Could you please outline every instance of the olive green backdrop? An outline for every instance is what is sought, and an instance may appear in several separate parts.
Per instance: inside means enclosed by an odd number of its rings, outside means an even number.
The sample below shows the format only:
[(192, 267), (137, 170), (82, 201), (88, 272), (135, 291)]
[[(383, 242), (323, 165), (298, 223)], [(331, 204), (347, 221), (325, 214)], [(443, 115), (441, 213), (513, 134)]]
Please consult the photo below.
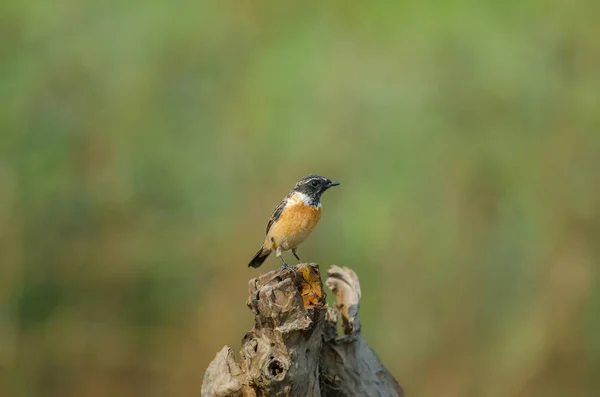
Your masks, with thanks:
[(198, 396), (204, 368), (225, 343), (237, 348), (253, 320), (245, 304), (248, 279), (280, 265), (272, 257), (258, 271), (245, 267), (261, 242), (268, 216), (297, 178), (316, 171), (341, 182), (342, 186), (324, 194), (322, 222), (300, 250), (303, 259), (355, 268), (363, 284), (362, 316), (366, 338), (411, 396), (478, 397), (593, 397), (600, 391), (600, 34), (598, 1), (513, 1), (393, 2), (143, 1), (7, 0), (0, 4), (0, 392), (3, 397)]

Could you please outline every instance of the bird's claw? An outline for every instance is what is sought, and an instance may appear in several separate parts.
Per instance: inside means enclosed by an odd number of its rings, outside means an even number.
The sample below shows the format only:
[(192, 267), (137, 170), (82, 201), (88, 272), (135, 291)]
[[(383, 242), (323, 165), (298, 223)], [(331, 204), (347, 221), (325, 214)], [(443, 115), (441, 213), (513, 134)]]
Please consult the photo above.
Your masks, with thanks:
[(281, 269), (285, 269), (290, 270), (294, 273), (294, 276), (296, 276), (297, 272), (295, 268), (295, 267), (290, 266), (284, 263), (283, 265), (282, 263)]

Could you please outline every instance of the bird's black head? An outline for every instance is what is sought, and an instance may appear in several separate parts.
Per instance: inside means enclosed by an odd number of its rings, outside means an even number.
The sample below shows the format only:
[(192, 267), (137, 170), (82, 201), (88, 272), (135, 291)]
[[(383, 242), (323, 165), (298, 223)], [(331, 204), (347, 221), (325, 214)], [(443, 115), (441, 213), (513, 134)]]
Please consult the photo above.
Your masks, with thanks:
[(302, 193), (308, 197), (315, 205), (319, 203), (322, 193), (331, 187), (336, 186), (340, 184), (339, 182), (335, 182), (325, 177), (316, 174), (312, 174), (298, 180), (293, 190), (293, 191), (297, 192)]

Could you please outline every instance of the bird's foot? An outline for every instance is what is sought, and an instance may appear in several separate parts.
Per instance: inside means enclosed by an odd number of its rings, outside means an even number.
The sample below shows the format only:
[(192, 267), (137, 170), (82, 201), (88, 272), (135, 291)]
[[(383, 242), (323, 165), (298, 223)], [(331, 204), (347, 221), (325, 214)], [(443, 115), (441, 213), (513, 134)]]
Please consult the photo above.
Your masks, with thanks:
[(295, 267), (290, 266), (285, 263), (283, 263), (281, 267), (282, 270), (291, 270), (294, 274), (295, 277), (297, 273)]

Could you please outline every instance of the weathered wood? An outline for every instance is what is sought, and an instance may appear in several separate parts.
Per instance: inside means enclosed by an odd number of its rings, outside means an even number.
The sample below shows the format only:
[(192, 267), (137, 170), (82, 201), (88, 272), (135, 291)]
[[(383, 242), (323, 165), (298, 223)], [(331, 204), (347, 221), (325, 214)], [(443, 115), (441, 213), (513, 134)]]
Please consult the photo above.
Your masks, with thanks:
[[(309, 396), (319, 397), (332, 396), (386, 396), (395, 397), (404, 395), (402, 389), (362, 338), (358, 314), (361, 294), (359, 280), (351, 269), (334, 266), (329, 270), (326, 283), (336, 296), (337, 302), (334, 309), (328, 306), (320, 277), (318, 264), (298, 264), (295, 270), (279, 269), (250, 280), (248, 305), (255, 315), (255, 327), (242, 339), (241, 360), (239, 366), (235, 361), (232, 349), (226, 346), (218, 353), (205, 372), (201, 392), (202, 397)], [(337, 338), (337, 321), (338, 315), (342, 321), (344, 336)]]
[(336, 296), (336, 303), (335, 308), (342, 321), (344, 336), (337, 339), (337, 322), (332, 315), (325, 328), (324, 341), (320, 356), (321, 375), (323, 387), (322, 396), (374, 397), (379, 396), (404, 396), (403, 390), (398, 383), (382, 364), (375, 353), (368, 345), (362, 336), (360, 322), (358, 316), (360, 304), (361, 292), (358, 278), (354, 271), (345, 267), (332, 266), (328, 272), (326, 283)]

